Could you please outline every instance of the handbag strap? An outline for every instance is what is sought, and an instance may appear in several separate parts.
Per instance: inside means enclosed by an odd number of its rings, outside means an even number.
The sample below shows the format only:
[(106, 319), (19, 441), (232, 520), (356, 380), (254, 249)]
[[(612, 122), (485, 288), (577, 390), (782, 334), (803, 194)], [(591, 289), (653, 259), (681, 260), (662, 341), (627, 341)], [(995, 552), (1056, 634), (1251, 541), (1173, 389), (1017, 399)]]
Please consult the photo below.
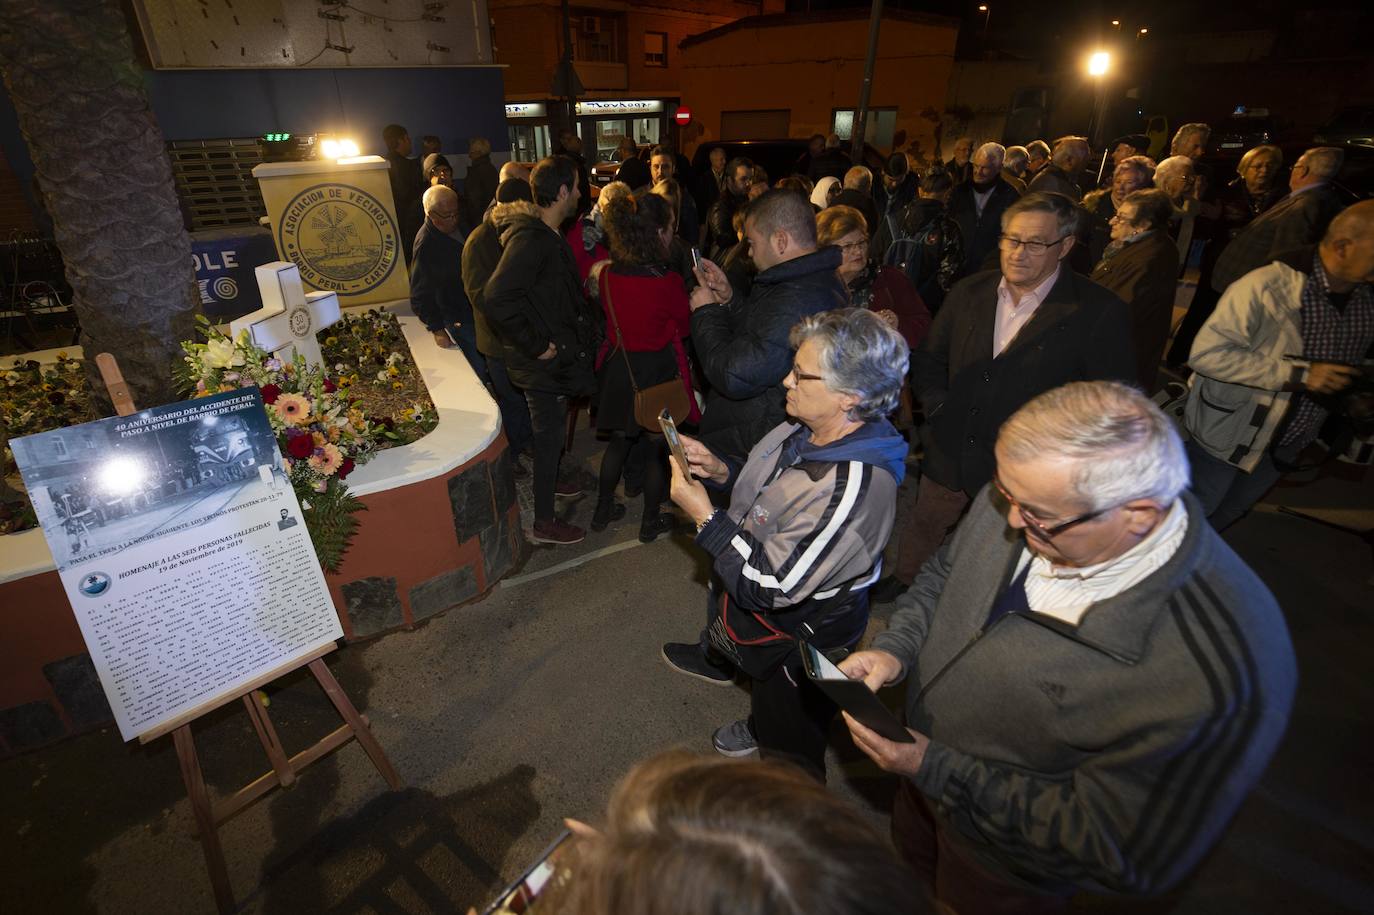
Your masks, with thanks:
[(630, 383), (633, 390), (638, 393), (639, 387), (635, 380), (624, 342), (623, 335), (619, 326), (614, 305), (611, 298), (611, 290), (610, 275), (611, 269), (608, 264), (603, 270), (601, 277), (602, 285), (602, 294), (615, 329), (618, 343), (617, 347), (621, 352), (625, 362)]

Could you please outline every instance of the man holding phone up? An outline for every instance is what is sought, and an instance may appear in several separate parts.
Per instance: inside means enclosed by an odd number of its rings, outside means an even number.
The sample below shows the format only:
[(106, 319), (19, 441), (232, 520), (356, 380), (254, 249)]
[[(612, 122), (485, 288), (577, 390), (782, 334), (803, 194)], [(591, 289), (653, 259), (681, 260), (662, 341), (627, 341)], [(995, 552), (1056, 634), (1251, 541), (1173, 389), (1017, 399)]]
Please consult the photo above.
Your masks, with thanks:
[(894, 844), (951, 909), (978, 914), (1063, 912), (1074, 892), (1152, 895), (1176, 885), (1205, 856), (1265, 768), (1286, 727), (1296, 682), (1296, 663), (1281, 611), (1266, 587), (1214, 532), (1197, 501), (1185, 491), (1189, 467), (1172, 421), (1138, 391), (1113, 381), (1066, 384), (1032, 399), (1000, 427), (993, 481), (975, 496), (968, 516), (900, 599), (888, 629), (838, 667), (875, 690), (904, 679), (911, 744), (889, 741), (845, 715), (856, 745), (883, 769), (902, 776), (893, 811)]

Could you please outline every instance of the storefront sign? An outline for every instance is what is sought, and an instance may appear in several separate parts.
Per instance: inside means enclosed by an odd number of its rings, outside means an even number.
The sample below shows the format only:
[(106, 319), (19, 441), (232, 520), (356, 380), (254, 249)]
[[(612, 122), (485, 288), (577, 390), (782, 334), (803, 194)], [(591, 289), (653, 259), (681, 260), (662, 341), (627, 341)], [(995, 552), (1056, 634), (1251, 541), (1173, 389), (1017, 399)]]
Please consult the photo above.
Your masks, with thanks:
[(578, 102), (577, 107), (577, 115), (655, 113), (664, 111), (663, 100), (590, 100)]
[(505, 113), (508, 118), (546, 117), (546, 104), (539, 102), (528, 102), (526, 103), (511, 103), (505, 105)]

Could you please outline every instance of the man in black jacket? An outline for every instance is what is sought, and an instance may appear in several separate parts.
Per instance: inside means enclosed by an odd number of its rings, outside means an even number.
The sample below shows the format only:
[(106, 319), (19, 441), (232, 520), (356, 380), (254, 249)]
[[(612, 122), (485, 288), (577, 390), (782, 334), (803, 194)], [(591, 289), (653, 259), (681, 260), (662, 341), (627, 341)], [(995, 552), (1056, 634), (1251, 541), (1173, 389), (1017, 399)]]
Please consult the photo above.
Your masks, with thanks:
[(479, 225), (488, 206), (493, 199), (499, 182), (497, 169), (491, 162), (491, 144), (485, 137), (474, 137), (469, 142), (469, 163), (463, 185), (463, 209), (465, 230), (471, 232)]
[(727, 251), (737, 243), (733, 222), (735, 212), (748, 202), (748, 193), (753, 180), (754, 166), (750, 158), (736, 157), (729, 162), (726, 168), (726, 181), (717, 199), (708, 212), (706, 237), (702, 249), (704, 255), (719, 262)]
[(863, 215), (869, 237), (875, 236), (879, 230), (878, 215), (872, 192), (872, 172), (865, 166), (858, 165), (850, 168), (844, 175), (843, 188), (836, 197), (833, 205), (849, 206), (857, 210)]
[(874, 257), (883, 265), (899, 267), (912, 282), (933, 316), (942, 305), (946, 294), (960, 276), (964, 265), (962, 233), (957, 223), (948, 215), (947, 204), (954, 189), (953, 178), (942, 166), (934, 166), (926, 173), (919, 185), (918, 197), (903, 210), (881, 220), (872, 251)]
[(558, 519), (554, 513), (558, 468), (562, 450), (567, 396), (591, 395), (597, 387), (592, 364), (601, 324), (582, 293), (574, 257), (558, 227), (577, 212), (579, 199), (577, 167), (571, 159), (556, 155), (539, 161), (530, 174), (533, 205), (514, 204), (498, 223), (502, 256), (484, 289), (484, 314), (500, 341), (505, 364), (512, 382), (526, 393), (533, 427), (535, 520), (532, 537), (535, 542), (558, 544), (579, 543), (586, 535), (582, 529)]
[(485, 361), (478, 350), (471, 306), (462, 281), (461, 264), (464, 242), (458, 231), (459, 203), (457, 194), (448, 186), (436, 185), (427, 190), (422, 199), (426, 219), (415, 237), (410, 277), (411, 306), (441, 348), (460, 347), (479, 378), (486, 380)]
[(412, 141), (405, 127), (398, 124), (390, 124), (383, 129), (383, 139), (387, 149), (386, 159), (389, 165), (389, 177), (404, 256), (407, 266), (411, 263), (415, 236), (422, 224), (421, 197), (427, 183), (421, 172), (421, 162), (409, 157), (413, 147)]
[(999, 144), (990, 142), (981, 146), (973, 156), (970, 180), (956, 184), (948, 205), (948, 214), (959, 226), (963, 243), (964, 261), (961, 275), (965, 276), (982, 270), (997, 248), (1003, 213), (1020, 197), (1015, 189), (1001, 177), (1001, 172), (1006, 150)]
[(791, 369), (794, 352), (789, 340), (792, 327), (804, 316), (848, 305), (849, 295), (836, 273), (842, 256), (836, 247), (817, 248), (814, 212), (807, 200), (794, 192), (774, 189), (749, 204), (744, 227), (758, 271), (746, 301), (737, 294), (718, 265), (704, 260), (698, 276), (702, 283), (691, 295), (691, 331), (700, 367), (711, 386), (699, 435), (714, 451), (742, 460), (762, 437), (785, 418), (785, 393), (781, 382)]
[(532, 193), (527, 179), (509, 179), (499, 184), (492, 205), (464, 243), (461, 263), (462, 281), (472, 308), (472, 320), (477, 349), (485, 359), (490, 386), (502, 415), (502, 423), (512, 456), (517, 457), (531, 447), (532, 431), (528, 404), (523, 393), (511, 383), (505, 364), (503, 346), (485, 316), (485, 286), (502, 257), (497, 220), (506, 221), (513, 213), (503, 206), (517, 202), (532, 203)]
[(1065, 260), (1074, 244), (1078, 209), (1060, 194), (1031, 194), (1019, 199), (1003, 215), (999, 247), (1001, 270), (978, 273), (955, 284), (913, 361), (913, 385), (928, 419), (921, 432), (924, 449), (916, 509), (897, 522), (901, 530), (897, 563), (892, 578), (879, 583), (877, 597), (890, 600), (905, 589), (962, 516), (971, 496), (991, 480), (995, 463), (993, 448), (1000, 424), (1035, 395), (1072, 381), (1105, 380), (1135, 381), (1136, 361), (1131, 339), (1129, 310), (1117, 296), (1069, 269)]

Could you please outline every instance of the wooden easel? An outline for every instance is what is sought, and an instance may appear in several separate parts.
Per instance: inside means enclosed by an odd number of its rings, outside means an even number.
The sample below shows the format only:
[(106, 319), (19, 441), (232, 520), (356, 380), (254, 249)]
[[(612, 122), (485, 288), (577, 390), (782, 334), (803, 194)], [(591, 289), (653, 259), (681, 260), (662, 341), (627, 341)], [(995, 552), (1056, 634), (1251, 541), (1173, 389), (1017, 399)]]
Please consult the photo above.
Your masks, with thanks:
[[(142, 745), (170, 732), (195, 818), (218, 912), (229, 914), (236, 908), (217, 828), (277, 787), (290, 787), (304, 768), (355, 738), (393, 791), (405, 786), (370, 729), (366, 716), (360, 715), (322, 658), (337, 647), (330, 641), (255, 679), (246, 691), (198, 707), (138, 737)], [(273, 769), (221, 801), (212, 802), (206, 788), (191, 729), (194, 720), (237, 699), (242, 701)], [(262, 687), (304, 666), (308, 668), (343, 719), (345, 723), (310, 747), (288, 758), (268, 715)], [(113, 355), (101, 352), (95, 359), (118, 415), (125, 416), (137, 412), (131, 394)]]

